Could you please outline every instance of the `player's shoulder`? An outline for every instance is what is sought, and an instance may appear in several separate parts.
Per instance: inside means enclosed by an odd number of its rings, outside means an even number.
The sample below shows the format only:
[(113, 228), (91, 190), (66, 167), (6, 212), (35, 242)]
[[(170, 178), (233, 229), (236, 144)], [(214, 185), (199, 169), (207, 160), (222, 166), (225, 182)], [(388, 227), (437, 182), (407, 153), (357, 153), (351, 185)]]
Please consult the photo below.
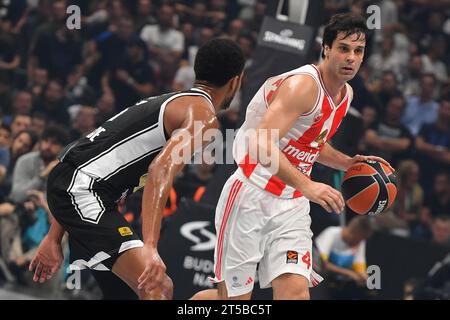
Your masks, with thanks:
[(295, 102), (302, 102), (308, 104), (308, 101), (315, 102), (320, 92), (319, 84), (315, 80), (315, 79), (308, 74), (292, 74), (287, 77), (283, 82), (281, 86), (284, 90), (281, 90), (288, 94), (290, 98), (294, 98), (298, 101)]
[(186, 94), (180, 95), (168, 103), (165, 112), (165, 117), (171, 120), (173, 119), (177, 123), (182, 123), (186, 120), (199, 121), (205, 124), (209, 124), (214, 128), (217, 121), (216, 120), (216, 113), (213, 105), (211, 101), (207, 96), (201, 95), (190, 95), (188, 91)]

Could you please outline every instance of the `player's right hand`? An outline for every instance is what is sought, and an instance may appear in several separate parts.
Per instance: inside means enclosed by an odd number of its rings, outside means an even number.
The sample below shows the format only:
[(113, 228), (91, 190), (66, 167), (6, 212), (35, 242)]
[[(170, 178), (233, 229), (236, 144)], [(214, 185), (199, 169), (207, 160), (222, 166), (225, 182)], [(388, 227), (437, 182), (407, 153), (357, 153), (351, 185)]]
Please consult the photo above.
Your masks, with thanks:
[(159, 255), (157, 251), (156, 247), (148, 246), (144, 245), (144, 250), (143, 250), (145, 266), (145, 270), (141, 275), (138, 280), (138, 290), (144, 290), (148, 293), (152, 290), (163, 285), (163, 282), (165, 278), (166, 267)]
[(328, 185), (318, 182), (310, 181), (300, 190), (305, 197), (311, 201), (316, 203), (323, 207), (328, 213), (334, 212), (338, 213), (342, 212), (345, 206), (345, 203), (341, 193), (335, 189)]
[(47, 235), (42, 241), (34, 257), (29, 266), (29, 272), (35, 270), (33, 279), (36, 283), (38, 281), (41, 283), (51, 279), (54, 273), (58, 270), (61, 265), (63, 261), (63, 254), (61, 244), (60, 242), (53, 240)]

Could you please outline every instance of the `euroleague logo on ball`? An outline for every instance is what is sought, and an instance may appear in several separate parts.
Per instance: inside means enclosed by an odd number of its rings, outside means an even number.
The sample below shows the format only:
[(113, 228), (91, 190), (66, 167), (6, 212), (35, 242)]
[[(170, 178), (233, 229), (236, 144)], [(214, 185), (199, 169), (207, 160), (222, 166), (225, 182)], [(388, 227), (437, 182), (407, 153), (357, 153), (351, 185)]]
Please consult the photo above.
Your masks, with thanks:
[(388, 202), (387, 200), (381, 200), (383, 201), (379, 201), (377, 209), (375, 212), (368, 212), (368, 215), (377, 215), (383, 211), (385, 207)]

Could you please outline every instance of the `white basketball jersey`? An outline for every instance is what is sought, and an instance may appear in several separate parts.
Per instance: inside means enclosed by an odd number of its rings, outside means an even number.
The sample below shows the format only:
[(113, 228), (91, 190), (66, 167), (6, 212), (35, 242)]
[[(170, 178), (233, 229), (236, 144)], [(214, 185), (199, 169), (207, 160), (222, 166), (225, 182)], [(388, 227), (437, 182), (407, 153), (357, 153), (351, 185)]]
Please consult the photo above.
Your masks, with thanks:
[(311, 111), (300, 116), (293, 126), (284, 137), (280, 137), (278, 146), (290, 162), (305, 175), (310, 176), (312, 167), (325, 143), (329, 141), (336, 131), (347, 112), (352, 98), (350, 85), (346, 84), (346, 94), (338, 106), (334, 104), (331, 96), (327, 92), (317, 66), (310, 64), (290, 71), (266, 80), (249, 104), (246, 114), (246, 118), (235, 139), (233, 146), (233, 153), (234, 159), (245, 176), (254, 184), (277, 196), (285, 198), (296, 198), (302, 196), (301, 192), (283, 182), (260, 164), (250, 158), (247, 146), (249, 132), (255, 130), (266, 113), (270, 99), (282, 82), (289, 77), (295, 75), (308, 75), (316, 81), (319, 89), (315, 105)]

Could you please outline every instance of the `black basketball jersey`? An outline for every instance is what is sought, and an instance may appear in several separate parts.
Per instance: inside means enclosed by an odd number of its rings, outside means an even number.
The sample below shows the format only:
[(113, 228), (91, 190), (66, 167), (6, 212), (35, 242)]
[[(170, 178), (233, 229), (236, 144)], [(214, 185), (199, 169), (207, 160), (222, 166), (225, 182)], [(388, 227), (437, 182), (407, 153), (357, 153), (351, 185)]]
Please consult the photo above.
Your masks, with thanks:
[(67, 147), (60, 157), (61, 162), (69, 163), (78, 170), (94, 179), (96, 183), (100, 183), (107, 186), (117, 198), (133, 192), (144, 186), (149, 165), (166, 144), (168, 137), (164, 129), (163, 116), (166, 105), (171, 101), (182, 96), (204, 96), (210, 103), (214, 110), (210, 96), (202, 90), (193, 87), (191, 90), (166, 94), (159, 96), (147, 98), (124, 110), (113, 117), (89, 134), (81, 138)]

